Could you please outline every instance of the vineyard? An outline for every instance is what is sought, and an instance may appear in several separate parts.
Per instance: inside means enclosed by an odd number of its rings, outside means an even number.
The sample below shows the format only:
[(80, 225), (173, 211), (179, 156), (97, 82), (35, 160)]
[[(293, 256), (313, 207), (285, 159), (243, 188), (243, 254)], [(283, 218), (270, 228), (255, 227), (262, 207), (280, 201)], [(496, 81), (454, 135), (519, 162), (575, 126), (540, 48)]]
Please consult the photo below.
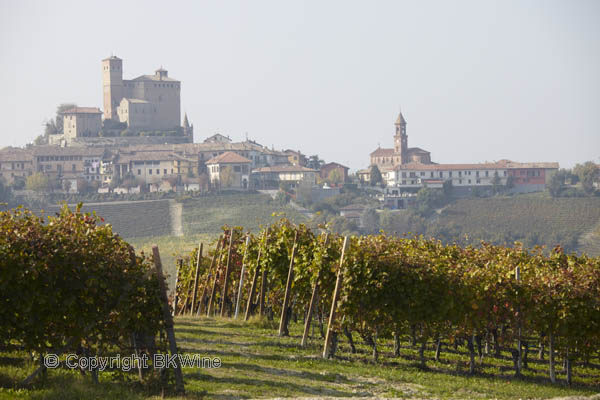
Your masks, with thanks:
[(211, 195), (189, 199), (184, 202), (183, 221), (185, 235), (196, 234), (218, 234), (222, 226), (240, 224), (248, 229), (257, 230), (261, 225), (265, 225), (276, 221), (279, 217), (272, 215), (283, 213), (291, 220), (297, 223), (305, 221), (305, 217), (289, 206), (283, 206), (271, 200), (270, 196), (263, 194), (242, 194), (233, 194)]
[(560, 243), (567, 251), (577, 251), (577, 239), (600, 221), (600, 198), (553, 198), (517, 196), (510, 198), (478, 198), (460, 199), (444, 209), (430, 233), (435, 237), (460, 241), (465, 244), (464, 238), (465, 234), (473, 241), (485, 240), (497, 244), (511, 244), (515, 241), (522, 241), (526, 246), (545, 245), (550, 248)]
[[(476, 246), (445, 245), (432, 239), (379, 235), (344, 237), (281, 218), (253, 234), (239, 226), (224, 226), (215, 238), (178, 257), (171, 294), (167, 299), (158, 247), (139, 254), (98, 217), (65, 207), (54, 217), (38, 217), (23, 208), (0, 213), (0, 289), (3, 294), (0, 313), (0, 396), (27, 398), (145, 398), (159, 393), (234, 398), (313, 395), (463, 398), (480, 397), (547, 397), (572, 394), (586, 395), (600, 390), (600, 259), (566, 253), (558, 246), (549, 253), (483, 244)], [(72, 372), (63, 367), (49, 373), (40, 362), (47, 353), (109, 356), (117, 354), (196, 354), (207, 351), (222, 358), (223, 370), (169, 368), (97, 371), (93, 369)], [(172, 315), (176, 315), (175, 328), (180, 347), (175, 342)], [(92, 386), (82, 386), (90, 378)]]
[(556, 382), (556, 364), (560, 358), (566, 372), (566, 383), (572, 385), (574, 364), (590, 365), (600, 349), (600, 260), (566, 253), (558, 246), (548, 256), (536, 251), (483, 244), (476, 248), (442, 244), (436, 241), (422, 238), (399, 238), (382, 235), (344, 238), (330, 234), (317, 235), (302, 224), (297, 226), (283, 219), (255, 235), (244, 234), (241, 228), (227, 228), (215, 244), (215, 249), (204, 257), (198, 249), (180, 262), (175, 305), (178, 314), (232, 316), (246, 320), (254, 313), (279, 320), (278, 336), (287, 336), (290, 320), (304, 319), (305, 327), (299, 346), (305, 345), (313, 318), (326, 326), (322, 357), (332, 358), (343, 335), (354, 352), (356, 340), (361, 340), (371, 346), (373, 359), (377, 362), (380, 344), (392, 339), (395, 355), (399, 355), (403, 336), (419, 349), (419, 364), (426, 369), (425, 349), (432, 343), (435, 347), (435, 360), (440, 358), (443, 343), (467, 346), (470, 375), (475, 373), (485, 353), (499, 358), (506, 354), (513, 360), (514, 376), (521, 376), (532, 358), (533, 347), (537, 349), (539, 359), (547, 358), (548, 380)]

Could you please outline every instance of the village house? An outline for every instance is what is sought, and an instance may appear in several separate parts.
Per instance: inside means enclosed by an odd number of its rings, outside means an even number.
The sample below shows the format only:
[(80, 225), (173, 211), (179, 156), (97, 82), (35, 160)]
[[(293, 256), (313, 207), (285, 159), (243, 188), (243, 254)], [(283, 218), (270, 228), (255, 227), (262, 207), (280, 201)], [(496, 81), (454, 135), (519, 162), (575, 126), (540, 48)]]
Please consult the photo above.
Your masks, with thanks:
[(331, 178), (332, 174), (337, 175), (340, 180), (338, 183), (344, 183), (348, 181), (348, 174), (349, 168), (340, 164), (334, 162), (330, 162), (323, 165), (320, 170), (320, 178), (324, 180)]
[(318, 171), (316, 170), (301, 166), (287, 165), (279, 165), (277, 166), (264, 167), (252, 170), (252, 177), (254, 188), (259, 189), (274, 189), (279, 188), (280, 183), (284, 182), (289, 184), (293, 188), (303, 184), (310, 186), (316, 185)]
[(211, 185), (218, 188), (239, 189), (248, 189), (250, 185), (250, 176), (251, 160), (233, 152), (226, 152), (207, 161), (206, 166), (209, 174)]
[(0, 150), (0, 181), (7, 185), (15, 185), (20, 187), (24, 186), (27, 177), (31, 175), (33, 171), (33, 156), (31, 151), (12, 147), (7, 147)]

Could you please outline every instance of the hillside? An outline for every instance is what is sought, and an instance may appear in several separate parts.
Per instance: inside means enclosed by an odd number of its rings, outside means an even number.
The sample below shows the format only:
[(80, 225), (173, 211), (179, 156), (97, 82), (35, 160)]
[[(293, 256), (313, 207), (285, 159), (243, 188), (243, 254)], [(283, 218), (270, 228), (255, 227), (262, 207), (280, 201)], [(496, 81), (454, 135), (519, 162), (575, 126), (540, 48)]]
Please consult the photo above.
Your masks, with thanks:
[[(82, 212), (95, 212), (98, 216), (103, 218), (105, 223), (112, 225), (114, 231), (124, 238), (145, 237), (171, 235), (172, 231), (172, 223), (170, 215), (170, 202), (174, 202), (167, 200), (147, 200), (145, 201), (124, 201), (97, 203), (86, 203), (82, 208)], [(44, 207), (46, 215), (51, 215), (59, 211), (61, 206), (56, 205)], [(37, 213), (41, 210), (33, 210)], [(70, 205), (72, 209), (75, 205)]]
[(500, 244), (520, 241), (529, 247), (537, 244), (551, 247), (559, 243), (567, 250), (574, 251), (578, 249), (578, 240), (585, 233), (593, 229), (600, 219), (600, 198), (547, 198), (539, 196), (517, 196), (513, 197), (477, 198), (460, 199), (446, 207), (440, 214), (430, 233), (444, 239), (468, 236), (470, 241), (485, 240)]
[(280, 218), (280, 214), (273, 217), (273, 213), (284, 213), (287, 218), (297, 223), (306, 221), (305, 217), (299, 212), (288, 206), (281, 206), (265, 194), (245, 194), (231, 193), (233, 194), (213, 195), (185, 200), (183, 211), (183, 230), (185, 235), (196, 234), (219, 234), (223, 225), (240, 226), (255, 231), (262, 225), (268, 224)]

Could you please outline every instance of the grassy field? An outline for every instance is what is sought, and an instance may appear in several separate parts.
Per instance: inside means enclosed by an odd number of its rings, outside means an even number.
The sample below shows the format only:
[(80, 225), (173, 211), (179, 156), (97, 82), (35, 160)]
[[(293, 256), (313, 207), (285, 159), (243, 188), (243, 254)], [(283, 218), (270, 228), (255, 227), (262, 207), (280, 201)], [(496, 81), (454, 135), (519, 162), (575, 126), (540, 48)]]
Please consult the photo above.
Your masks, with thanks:
[[(547, 378), (547, 363), (531, 360), (523, 378), (515, 378), (511, 369), (511, 360), (507, 357), (500, 358), (484, 357), (483, 363), (478, 363), (478, 375), (469, 376), (465, 349), (444, 348), (439, 362), (433, 361), (433, 349), (426, 351), (428, 369), (421, 369), (417, 363), (417, 351), (403, 342), (400, 358), (393, 357), (391, 343), (380, 341), (380, 360), (376, 363), (372, 361), (369, 348), (359, 343), (357, 354), (351, 354), (346, 343), (341, 342), (335, 360), (324, 360), (320, 357), (322, 341), (317, 333), (305, 350), (299, 347), (301, 324), (291, 324), (290, 337), (280, 338), (276, 335), (275, 323), (255, 320), (245, 324), (228, 319), (178, 318), (176, 322), (176, 335), (181, 352), (221, 358), (222, 367), (217, 369), (184, 369), (186, 398), (229, 399), (295, 397), (374, 397), (457, 399), (486, 399), (553, 398), (571, 396), (591, 396), (600, 391), (600, 365), (589, 369), (576, 364), (573, 388), (568, 388), (561, 382), (551, 386)], [(131, 399), (154, 398), (135, 386), (103, 380), (101, 373), (99, 386), (92, 384), (88, 377), (64, 370), (51, 370), (43, 386), (28, 390), (0, 389), (0, 398), (47, 399), (77, 399), (108, 398)], [(19, 362), (10, 357), (3, 357), (0, 369), (0, 383), (5, 387), (24, 377), (35, 367), (27, 362)], [(564, 379), (558, 366), (558, 379)]]
[(600, 219), (600, 198), (562, 198), (552, 199), (538, 194), (509, 197), (460, 199), (445, 208), (436, 222), (437, 230), (449, 236), (461, 236), (468, 235), (472, 241), (483, 239), (500, 244), (519, 240), (530, 246), (536, 243), (552, 246), (560, 243), (569, 250), (576, 250), (578, 238), (593, 227)]
[[(184, 204), (183, 215), (184, 234), (218, 234), (222, 225), (241, 226), (256, 233), (260, 225), (265, 225), (275, 221), (283, 215), (296, 223), (303, 222), (307, 219), (295, 210), (288, 206), (282, 206), (271, 200), (269, 196), (264, 194), (227, 194), (202, 197), (187, 200)], [(279, 216), (272, 216), (273, 212)]]

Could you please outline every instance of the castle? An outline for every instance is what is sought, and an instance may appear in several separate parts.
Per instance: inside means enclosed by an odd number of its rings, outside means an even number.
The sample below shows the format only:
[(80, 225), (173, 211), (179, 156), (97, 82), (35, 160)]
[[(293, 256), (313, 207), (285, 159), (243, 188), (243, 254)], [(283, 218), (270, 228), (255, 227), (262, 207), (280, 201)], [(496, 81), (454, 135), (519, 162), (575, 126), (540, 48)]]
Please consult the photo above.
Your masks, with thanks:
[(127, 124), (128, 128), (134, 131), (145, 130), (174, 130), (180, 127), (180, 92), (181, 82), (168, 76), (168, 71), (162, 68), (156, 70), (154, 75), (143, 75), (130, 80), (123, 80), (122, 59), (112, 56), (102, 60), (104, 108), (104, 120), (110, 119)]

